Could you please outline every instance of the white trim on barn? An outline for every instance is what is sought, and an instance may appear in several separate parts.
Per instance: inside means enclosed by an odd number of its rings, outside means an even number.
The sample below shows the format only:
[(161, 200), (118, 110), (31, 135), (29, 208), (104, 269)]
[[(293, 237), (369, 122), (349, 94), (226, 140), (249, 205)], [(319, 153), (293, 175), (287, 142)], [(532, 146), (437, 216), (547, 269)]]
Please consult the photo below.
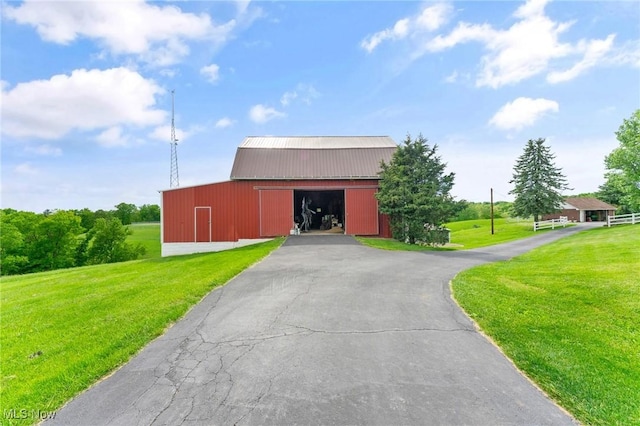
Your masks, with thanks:
[(227, 250), (265, 242), (272, 240), (274, 238), (263, 238), (261, 239), (241, 239), (235, 242), (203, 242), (197, 243), (193, 242), (177, 243), (162, 243), (161, 248), (161, 256), (163, 257), (188, 254), (214, 252)]
[(160, 192), (160, 236), (161, 248), (164, 243), (164, 207), (163, 203), (164, 199), (162, 192)]

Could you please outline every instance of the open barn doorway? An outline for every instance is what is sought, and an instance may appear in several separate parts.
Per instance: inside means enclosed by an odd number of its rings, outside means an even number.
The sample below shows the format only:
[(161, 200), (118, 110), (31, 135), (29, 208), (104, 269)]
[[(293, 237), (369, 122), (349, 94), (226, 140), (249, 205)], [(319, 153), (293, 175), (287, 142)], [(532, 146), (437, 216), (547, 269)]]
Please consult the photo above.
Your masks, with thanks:
[(312, 213), (309, 214), (309, 232), (318, 233), (344, 233), (345, 203), (345, 190), (294, 190), (294, 219), (303, 233), (304, 231), (303, 201), (307, 204), (308, 208)]

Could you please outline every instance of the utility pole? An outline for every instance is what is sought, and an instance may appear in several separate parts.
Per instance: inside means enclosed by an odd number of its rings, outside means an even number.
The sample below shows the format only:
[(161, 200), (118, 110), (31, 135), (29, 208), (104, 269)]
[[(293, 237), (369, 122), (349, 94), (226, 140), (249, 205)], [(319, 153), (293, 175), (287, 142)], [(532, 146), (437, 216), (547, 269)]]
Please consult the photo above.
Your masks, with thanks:
[(494, 235), (494, 209), (493, 192), (493, 188), (491, 188), (490, 193), (490, 208), (491, 228), (491, 234)]
[(177, 155), (177, 141), (175, 133), (174, 110), (174, 90), (171, 91), (172, 97), (172, 106), (171, 129), (171, 139), (170, 143), (171, 149), (171, 160), (170, 175), (170, 188), (177, 187), (179, 186), (178, 162)]

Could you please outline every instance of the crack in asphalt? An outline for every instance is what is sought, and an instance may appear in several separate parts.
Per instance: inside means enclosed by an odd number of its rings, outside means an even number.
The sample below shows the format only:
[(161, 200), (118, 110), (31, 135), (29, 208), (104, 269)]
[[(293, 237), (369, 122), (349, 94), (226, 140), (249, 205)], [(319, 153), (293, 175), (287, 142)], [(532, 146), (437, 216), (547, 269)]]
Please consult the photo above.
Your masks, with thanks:
[[(107, 399), (121, 405), (110, 411), (95, 409), (100, 423), (189, 424), (194, 423), (239, 425), (255, 421), (259, 413), (268, 417), (256, 420), (264, 422), (271, 414), (282, 415), (271, 406), (292, 397), (288, 387), (302, 376), (285, 374), (291, 370), (291, 360), (309, 360), (308, 348), (322, 348), (330, 339), (305, 340), (310, 336), (370, 336), (399, 333), (461, 333), (433, 338), (456, 342), (471, 340), (465, 337), (478, 333), (473, 323), (459, 308), (452, 297), (449, 284), (457, 273), (473, 266), (503, 257), (501, 251), (508, 252), (506, 247), (498, 250), (465, 254), (431, 254), (427, 269), (411, 255), (372, 260), (353, 266), (360, 253), (349, 253), (354, 256), (344, 268), (341, 263), (332, 268), (301, 270), (286, 269), (291, 262), (300, 262), (300, 258), (283, 251), (277, 263), (259, 272), (273, 278), (247, 276), (233, 291), (220, 287), (193, 308), (192, 318), (161, 337), (166, 345), (156, 347), (165, 351), (137, 363), (129, 364), (114, 376), (111, 387), (104, 385), (100, 389), (107, 389)], [(354, 315), (332, 318), (333, 322), (303, 325), (309, 318), (308, 310), (316, 301), (343, 309), (360, 308), (361, 299), (349, 300), (357, 289), (375, 289), (373, 301), (381, 301), (382, 316), (377, 311), (365, 312), (361, 322), (349, 324)], [(387, 297), (395, 297), (391, 301), (406, 309), (432, 309), (428, 317), (418, 316), (404, 327), (387, 327), (396, 324), (383, 318), (396, 318), (396, 310), (385, 311)], [(355, 284), (344, 295), (345, 299), (327, 299), (323, 284), (328, 280)], [(255, 315), (254, 327), (223, 327), (222, 322), (230, 315)], [(387, 280), (398, 285), (397, 293), (386, 295), (383, 289), (370, 285), (370, 279), (382, 284)], [(265, 297), (264, 308), (259, 304), (242, 305), (246, 295)], [(119, 387), (139, 379), (133, 395), (124, 395)], [(401, 267), (405, 258), (411, 263), (399, 279), (393, 274), (394, 268)], [(516, 401), (509, 406), (516, 419), (522, 420), (520, 404)], [(78, 421), (90, 416), (87, 411), (71, 411), (71, 419)], [(416, 423), (430, 418), (418, 409), (404, 414), (420, 419)], [(517, 397), (535, 401), (538, 394), (518, 393)], [(89, 401), (102, 401), (99, 391), (94, 391)], [(345, 329), (322, 328), (327, 324), (344, 325)], [(405, 338), (389, 337), (405, 341), (421, 340), (410, 335)], [(365, 418), (372, 412), (354, 411)], [(404, 397), (411, 399), (412, 391), (408, 387)], [(336, 258), (345, 259), (344, 255), (330, 251)], [(487, 376), (488, 383), (495, 383), (495, 376)], [(374, 329), (358, 329), (356, 324), (360, 324)], [(332, 259), (323, 252), (322, 260)], [(497, 407), (505, 404), (500, 396)], [(329, 307), (322, 315), (331, 315)], [(497, 423), (505, 419), (493, 416)], [(483, 397), (481, 401), (495, 403)], [(482, 339), (471, 339), (473, 344)], [(484, 370), (476, 373), (483, 377)], [(378, 384), (388, 383), (387, 378)], [(466, 376), (458, 379), (463, 383)], [(394, 352), (394, 357), (403, 358)]]
[[(296, 303), (298, 299), (309, 294), (311, 290), (311, 288), (315, 283), (315, 278), (312, 278), (311, 282), (307, 286), (305, 290), (299, 293), (289, 302), (285, 306), (279, 313), (274, 316), (274, 318), (266, 329), (272, 329), (278, 321), (283, 314), (289, 310), (290, 306)], [(296, 280), (297, 276), (292, 279)]]
[[(138, 413), (144, 411), (137, 406), (142, 403), (149, 392), (160, 385), (160, 380), (165, 379), (172, 384), (163, 384), (163, 386), (171, 386), (173, 389), (170, 399), (151, 421), (150, 424), (155, 424), (158, 420), (174, 403), (182, 387), (190, 379), (197, 379), (192, 375), (202, 364), (208, 357), (208, 351), (201, 351), (200, 349), (204, 344), (208, 343), (202, 333), (202, 328), (207, 319), (219, 302), (223, 295), (224, 291), (224, 286), (214, 293), (218, 296), (213, 302), (207, 314), (196, 325), (194, 334), (186, 337), (182, 336), (181, 337), (167, 340), (179, 340), (180, 342), (176, 349), (166, 361), (168, 362), (168, 368), (166, 372), (158, 371), (166, 369), (166, 364), (162, 363), (155, 367), (153, 372), (155, 379), (137, 398), (130, 403), (127, 409), (134, 410)], [(191, 407), (189, 414), (194, 410), (194, 396), (180, 399), (191, 399)], [(217, 382), (217, 376), (222, 366), (219, 370), (215, 372), (212, 380)], [(183, 364), (195, 361), (195, 365), (188, 367)], [(119, 416), (121, 412), (110, 418), (109, 423)], [(198, 353), (203, 353), (205, 356), (198, 360)], [(200, 339), (197, 343), (193, 336)], [(183, 420), (188, 419), (188, 414)], [(195, 343), (194, 347), (190, 346)]]
[(422, 327), (414, 328), (396, 328), (372, 330), (325, 330), (315, 329), (307, 327), (294, 325), (289, 325), (289, 326), (307, 331), (309, 335), (315, 333), (340, 335), (361, 334), (375, 334), (392, 333), (401, 332), (401, 333), (418, 332), (477, 332), (473, 329), (469, 328), (449, 328), (451, 329)]
[(283, 367), (278, 374), (268, 378), (268, 384), (267, 389), (262, 392), (256, 397), (254, 401), (252, 401), (247, 405), (250, 405), (250, 409), (232, 424), (236, 426), (242, 422), (245, 418), (252, 414), (255, 409), (263, 398), (269, 394), (273, 385), (274, 380), (283, 373), (284, 369)]
[[(229, 371), (233, 366), (237, 362), (248, 354), (254, 349), (256, 345), (255, 344), (251, 345), (241, 345), (237, 347), (248, 347), (249, 349), (240, 353), (231, 363), (228, 367), (225, 368), (225, 372), (228, 377), (229, 387), (224, 397), (217, 407), (213, 412), (216, 413), (223, 407), (227, 408), (226, 405), (227, 400), (233, 389), (235, 384), (233, 379), (233, 375)], [(228, 417), (231, 413), (227, 412), (226, 417), (222, 423), (227, 423)]]

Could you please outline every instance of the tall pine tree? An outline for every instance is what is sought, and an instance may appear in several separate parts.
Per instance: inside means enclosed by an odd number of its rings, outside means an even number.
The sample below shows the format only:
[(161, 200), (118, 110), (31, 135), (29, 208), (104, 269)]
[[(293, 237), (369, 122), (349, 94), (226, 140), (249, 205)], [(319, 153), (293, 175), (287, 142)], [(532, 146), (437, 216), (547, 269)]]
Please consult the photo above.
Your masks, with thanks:
[(454, 173), (445, 174), (446, 163), (442, 163), (440, 157), (436, 155), (437, 145), (430, 147), (424, 137), (420, 134), (414, 141), (409, 134), (403, 145), (399, 146), (388, 165), (383, 162), (381, 166), (379, 189), (377, 196), (380, 211), (389, 215), (391, 228), (394, 238), (411, 243), (422, 241), (429, 243), (439, 243), (443, 241), (433, 241), (437, 234), (433, 232), (429, 233), (427, 228), (436, 228), (451, 217), (456, 203), (450, 193), (454, 183)]
[(540, 138), (528, 141), (523, 153), (518, 159), (514, 168), (513, 179), (509, 182), (514, 184), (514, 189), (508, 193), (516, 195), (512, 208), (513, 213), (519, 217), (525, 217), (534, 216), (534, 220), (538, 222), (542, 215), (560, 211), (564, 198), (561, 194), (562, 190), (570, 189), (567, 185), (567, 181), (560, 168), (556, 167), (553, 161), (556, 157), (551, 152), (549, 147), (545, 145), (545, 139)]

